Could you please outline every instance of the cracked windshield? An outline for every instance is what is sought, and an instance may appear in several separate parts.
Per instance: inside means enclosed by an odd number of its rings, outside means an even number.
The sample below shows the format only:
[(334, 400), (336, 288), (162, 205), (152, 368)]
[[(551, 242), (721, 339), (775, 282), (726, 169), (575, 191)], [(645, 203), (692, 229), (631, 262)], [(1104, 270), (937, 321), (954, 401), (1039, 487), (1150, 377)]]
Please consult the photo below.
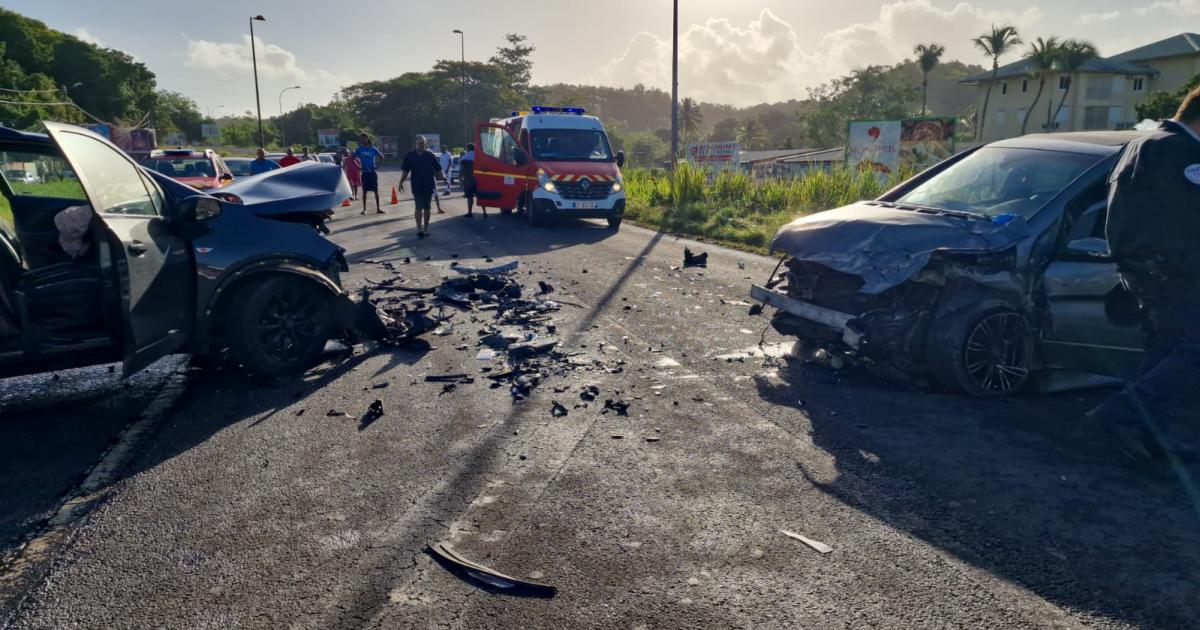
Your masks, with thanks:
[(1200, 629), (1200, 109), (1200, 11), (1193, 0), (858, 0), (829, 11), (813, 2), (685, 0), (502, 4), (483, 0), (322, 2), (98, 3), (10, 0), (0, 7), (0, 629), (549, 629)]

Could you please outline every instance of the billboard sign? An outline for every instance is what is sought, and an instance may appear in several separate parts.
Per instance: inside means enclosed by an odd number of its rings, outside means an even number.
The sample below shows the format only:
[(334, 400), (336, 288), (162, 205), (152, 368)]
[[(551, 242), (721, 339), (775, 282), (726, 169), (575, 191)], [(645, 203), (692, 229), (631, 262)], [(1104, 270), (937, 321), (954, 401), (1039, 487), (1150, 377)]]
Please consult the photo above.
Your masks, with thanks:
[(214, 123), (201, 123), (201, 136), (205, 139), (214, 139), (219, 137), (220, 130), (218, 125)]
[(852, 121), (849, 125), (846, 155), (847, 167), (875, 172), (885, 177), (898, 172), (901, 168), (921, 170), (953, 155), (956, 121), (952, 118), (927, 118), (891, 121)]
[[(418, 137), (424, 137), (427, 142), (427, 148), (430, 152), (437, 153), (441, 152), (440, 134), (434, 133), (424, 133), (422, 134), (418, 134)], [(416, 138), (414, 138), (414, 148), (416, 143)]]
[(395, 155), (399, 153), (398, 140), (398, 136), (394, 135), (380, 135), (378, 139), (379, 145), (379, 150), (386, 155)]
[(707, 170), (713, 173), (736, 169), (740, 162), (740, 144), (736, 142), (718, 142), (714, 143), (695, 143), (688, 146), (686, 152), (687, 162), (693, 166)]
[(318, 139), (318, 146), (325, 147), (329, 147), (338, 146), (340, 133), (338, 129), (322, 129), (317, 131)]
[(846, 163), (848, 167), (875, 172), (885, 176), (895, 173), (899, 167), (900, 140), (902, 125), (900, 121), (851, 121), (849, 125), (848, 138), (846, 146)]

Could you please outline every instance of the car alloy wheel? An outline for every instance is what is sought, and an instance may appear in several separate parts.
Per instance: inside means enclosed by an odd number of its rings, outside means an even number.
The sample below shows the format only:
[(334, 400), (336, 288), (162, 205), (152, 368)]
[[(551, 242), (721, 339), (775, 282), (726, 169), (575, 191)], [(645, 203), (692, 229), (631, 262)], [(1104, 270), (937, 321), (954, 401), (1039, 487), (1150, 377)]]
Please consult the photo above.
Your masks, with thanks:
[(257, 337), (263, 352), (273, 360), (285, 363), (295, 361), (298, 357), (310, 354), (314, 344), (325, 344), (326, 311), (325, 306), (317, 302), (322, 296), (312, 291), (304, 290), (300, 284), (288, 283), (278, 287), (276, 292), (270, 296), (259, 315)]
[(986, 315), (976, 322), (968, 334), (963, 350), (963, 364), (966, 374), (978, 390), (989, 395), (1004, 395), (1018, 392), (1029, 379), (1031, 358), (1026, 326), (1020, 314), (1012, 311), (1000, 310)]

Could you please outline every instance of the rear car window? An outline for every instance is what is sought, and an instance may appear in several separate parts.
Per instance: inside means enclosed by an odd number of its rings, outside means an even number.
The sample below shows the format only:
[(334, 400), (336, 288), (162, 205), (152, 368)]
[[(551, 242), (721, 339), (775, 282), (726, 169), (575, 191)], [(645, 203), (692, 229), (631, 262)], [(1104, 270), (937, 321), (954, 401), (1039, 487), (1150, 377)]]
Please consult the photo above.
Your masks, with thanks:
[(143, 159), (142, 165), (169, 177), (216, 177), (216, 171), (212, 161), (205, 157), (160, 157)]

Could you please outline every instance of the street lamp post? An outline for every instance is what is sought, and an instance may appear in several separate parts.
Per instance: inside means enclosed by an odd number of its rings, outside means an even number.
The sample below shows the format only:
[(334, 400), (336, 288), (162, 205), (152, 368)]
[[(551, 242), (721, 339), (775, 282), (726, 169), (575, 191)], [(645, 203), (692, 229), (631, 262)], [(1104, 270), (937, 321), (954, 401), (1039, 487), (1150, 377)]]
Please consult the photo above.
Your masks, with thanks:
[(213, 119), (213, 115), (215, 111), (224, 107), (223, 105), (218, 105), (214, 106), (207, 106), (208, 118)]
[(679, 139), (679, 126), (678, 115), (679, 111), (678, 92), (678, 44), (679, 5), (678, 0), (673, 1), (673, 33), (672, 56), (672, 104), (671, 127), (671, 164), (673, 169), (677, 166)]
[(280, 91), (278, 99), (279, 103), (280, 123), (281, 145), (286, 146), (285, 131), (283, 115), (284, 111), (282, 105), (282, 98), (283, 94), (290, 90), (298, 89), (302, 86), (296, 85), (287, 87)]
[(464, 137), (465, 138), (464, 145), (470, 142), (470, 132), (467, 112), (466, 91), (466, 76), (465, 55), (465, 32), (459, 29), (454, 29), (453, 33), (460, 35), (461, 58), (462, 63), (461, 70), (461, 83), (463, 119)]
[(256, 21), (266, 21), (262, 15), (256, 15), (248, 19), (249, 20), (252, 50), (252, 62), (255, 86), (255, 90), (257, 113), (257, 120), (259, 135), (259, 147), (265, 147), (265, 135), (262, 123), (261, 102), (259, 92), (259, 87), (257, 74), (256, 51), (253, 22)]

